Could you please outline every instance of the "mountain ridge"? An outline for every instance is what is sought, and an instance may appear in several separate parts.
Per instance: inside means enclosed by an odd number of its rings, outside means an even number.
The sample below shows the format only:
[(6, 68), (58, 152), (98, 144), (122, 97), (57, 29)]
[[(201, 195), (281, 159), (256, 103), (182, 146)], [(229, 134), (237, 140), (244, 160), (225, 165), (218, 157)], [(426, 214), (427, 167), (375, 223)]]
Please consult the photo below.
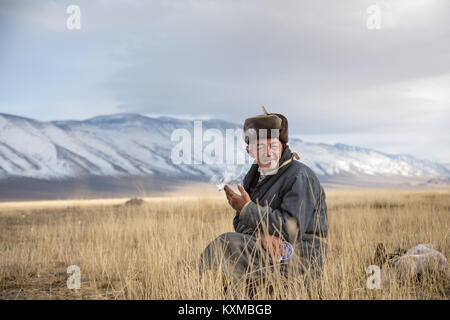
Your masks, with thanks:
[[(99, 176), (122, 176), (126, 175), (159, 176), (182, 179), (214, 182), (221, 179), (230, 182), (241, 180), (252, 163), (238, 165), (216, 164), (174, 164), (171, 160), (171, 153), (176, 142), (171, 141), (171, 136), (175, 129), (184, 129), (193, 133), (194, 121), (164, 116), (158, 117), (150, 117), (136, 113), (122, 113), (97, 116), (83, 120), (67, 120), (41, 121), (14, 115), (0, 113), (0, 179), (11, 177), (22, 177), (49, 180), (61, 180), (88, 175)], [(397, 177), (426, 179), (450, 179), (450, 165), (421, 159), (405, 154), (390, 154), (368, 148), (352, 146), (342, 143), (331, 144), (306, 142), (298, 138), (290, 138), (289, 147), (300, 155), (300, 160), (309, 166), (319, 178), (338, 176), (344, 173), (356, 177), (363, 175), (377, 177)], [(226, 129), (240, 129), (242, 125), (218, 119), (210, 119), (201, 121), (203, 132), (208, 129), (217, 129), (224, 134)], [(236, 152), (246, 155), (243, 149)], [(209, 143), (203, 142), (203, 148)]]

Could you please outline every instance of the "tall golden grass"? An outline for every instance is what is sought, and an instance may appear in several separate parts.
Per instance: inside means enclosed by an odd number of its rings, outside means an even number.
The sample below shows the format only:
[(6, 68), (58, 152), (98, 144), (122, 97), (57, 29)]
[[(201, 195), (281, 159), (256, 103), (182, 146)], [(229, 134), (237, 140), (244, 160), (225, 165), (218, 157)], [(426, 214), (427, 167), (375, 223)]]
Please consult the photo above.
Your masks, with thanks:
[[(6, 204), (0, 205), (0, 299), (239, 299), (246, 299), (249, 295), (243, 290), (224, 292), (220, 278), (213, 272), (201, 278), (198, 273), (199, 256), (208, 243), (222, 233), (233, 231), (232, 222), (234, 211), (228, 204), (224, 196), (199, 195), (190, 197), (173, 196), (145, 199), (147, 204), (140, 206), (124, 206), (123, 201), (72, 202), (55, 206), (51, 202), (34, 205)], [(370, 264), (377, 244), (382, 241), (390, 252), (398, 247), (409, 248), (420, 243), (431, 243), (448, 258), (450, 222), (450, 191), (378, 190), (335, 190), (326, 192), (329, 224), (328, 253), (322, 275), (306, 290), (298, 280), (283, 286), (274, 286), (274, 293), (270, 295), (264, 290), (255, 298), (273, 299), (447, 299), (449, 292), (448, 276), (423, 275), (421, 282), (394, 283), (381, 289), (369, 290), (366, 285), (368, 276), (364, 271)], [(78, 265), (81, 271), (81, 289), (67, 289), (68, 265)]]

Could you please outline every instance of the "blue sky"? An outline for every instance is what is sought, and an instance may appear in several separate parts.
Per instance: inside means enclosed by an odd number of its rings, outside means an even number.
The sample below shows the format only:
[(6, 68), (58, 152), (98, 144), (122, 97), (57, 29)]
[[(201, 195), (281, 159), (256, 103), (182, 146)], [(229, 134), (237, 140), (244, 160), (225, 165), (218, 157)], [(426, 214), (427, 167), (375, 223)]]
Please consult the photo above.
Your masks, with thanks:
[[(444, 0), (344, 1), (223, 1), (209, 0), (95, 1), (4, 1), (0, 5), (0, 111), (42, 120), (85, 119), (96, 115), (123, 112), (136, 112), (149, 115), (168, 115), (189, 118), (219, 118), (240, 123), (247, 117), (261, 113), (261, 105), (265, 105), (269, 112), (283, 113), (289, 118), (291, 134), (308, 141), (332, 143), (341, 142), (393, 153), (408, 153), (420, 158), (450, 163), (450, 45), (449, 2)], [(78, 4), (81, 10), (81, 30), (68, 30), (66, 9), (69, 4)], [(378, 31), (366, 28), (367, 6), (379, 5), (381, 16), (381, 27)]]

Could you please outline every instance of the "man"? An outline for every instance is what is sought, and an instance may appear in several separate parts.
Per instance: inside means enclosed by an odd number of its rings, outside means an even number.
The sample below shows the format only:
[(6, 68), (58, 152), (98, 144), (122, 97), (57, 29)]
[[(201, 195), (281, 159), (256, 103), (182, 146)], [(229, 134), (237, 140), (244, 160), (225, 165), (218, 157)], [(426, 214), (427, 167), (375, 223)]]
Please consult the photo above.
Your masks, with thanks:
[[(279, 272), (286, 277), (306, 274), (317, 277), (320, 273), (327, 246), (324, 240), (328, 233), (327, 210), (324, 191), (316, 176), (310, 168), (298, 161), (298, 154), (292, 153), (288, 145), (288, 121), (282, 114), (270, 114), (263, 108), (265, 114), (246, 119), (244, 126), (244, 138), (247, 144), (246, 149), (250, 156), (256, 159), (243, 181), (243, 185), (238, 185), (239, 193), (235, 193), (228, 185), (224, 188), (230, 206), (237, 211), (233, 221), (235, 232), (223, 233), (206, 247), (200, 258), (200, 271), (207, 269), (218, 269), (236, 279), (248, 278), (265, 279), (269, 273)], [(293, 254), (288, 258), (285, 249), (293, 248)]]

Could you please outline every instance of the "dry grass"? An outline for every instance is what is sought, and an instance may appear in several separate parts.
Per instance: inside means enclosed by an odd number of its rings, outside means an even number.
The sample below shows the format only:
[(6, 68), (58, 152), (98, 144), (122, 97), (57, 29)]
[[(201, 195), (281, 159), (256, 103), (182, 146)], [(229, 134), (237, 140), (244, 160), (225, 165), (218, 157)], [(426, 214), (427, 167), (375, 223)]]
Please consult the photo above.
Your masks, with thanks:
[[(207, 244), (219, 234), (231, 231), (234, 212), (223, 197), (172, 197), (147, 199), (147, 205), (134, 207), (121, 205), (125, 200), (105, 200), (89, 203), (85, 202), (22, 204), (0, 204), (0, 299), (207, 299), (248, 298), (244, 293), (231, 296), (223, 294), (221, 283), (213, 276), (200, 278), (197, 272), (199, 255)], [(322, 277), (314, 283), (309, 293), (298, 283), (288, 285), (286, 290), (275, 290), (275, 298), (305, 299), (447, 299), (449, 293), (448, 278), (425, 276), (421, 283), (394, 283), (389, 287), (378, 290), (367, 290), (365, 269), (369, 264), (378, 242), (384, 242), (389, 251), (399, 247), (409, 248), (419, 243), (433, 243), (437, 249), (449, 258), (450, 202), (450, 191), (375, 190), (327, 191), (329, 223), (328, 256)], [(81, 270), (81, 290), (68, 290), (66, 284), (68, 276), (66, 272), (68, 265), (78, 265)], [(261, 298), (271, 298), (262, 293)]]

